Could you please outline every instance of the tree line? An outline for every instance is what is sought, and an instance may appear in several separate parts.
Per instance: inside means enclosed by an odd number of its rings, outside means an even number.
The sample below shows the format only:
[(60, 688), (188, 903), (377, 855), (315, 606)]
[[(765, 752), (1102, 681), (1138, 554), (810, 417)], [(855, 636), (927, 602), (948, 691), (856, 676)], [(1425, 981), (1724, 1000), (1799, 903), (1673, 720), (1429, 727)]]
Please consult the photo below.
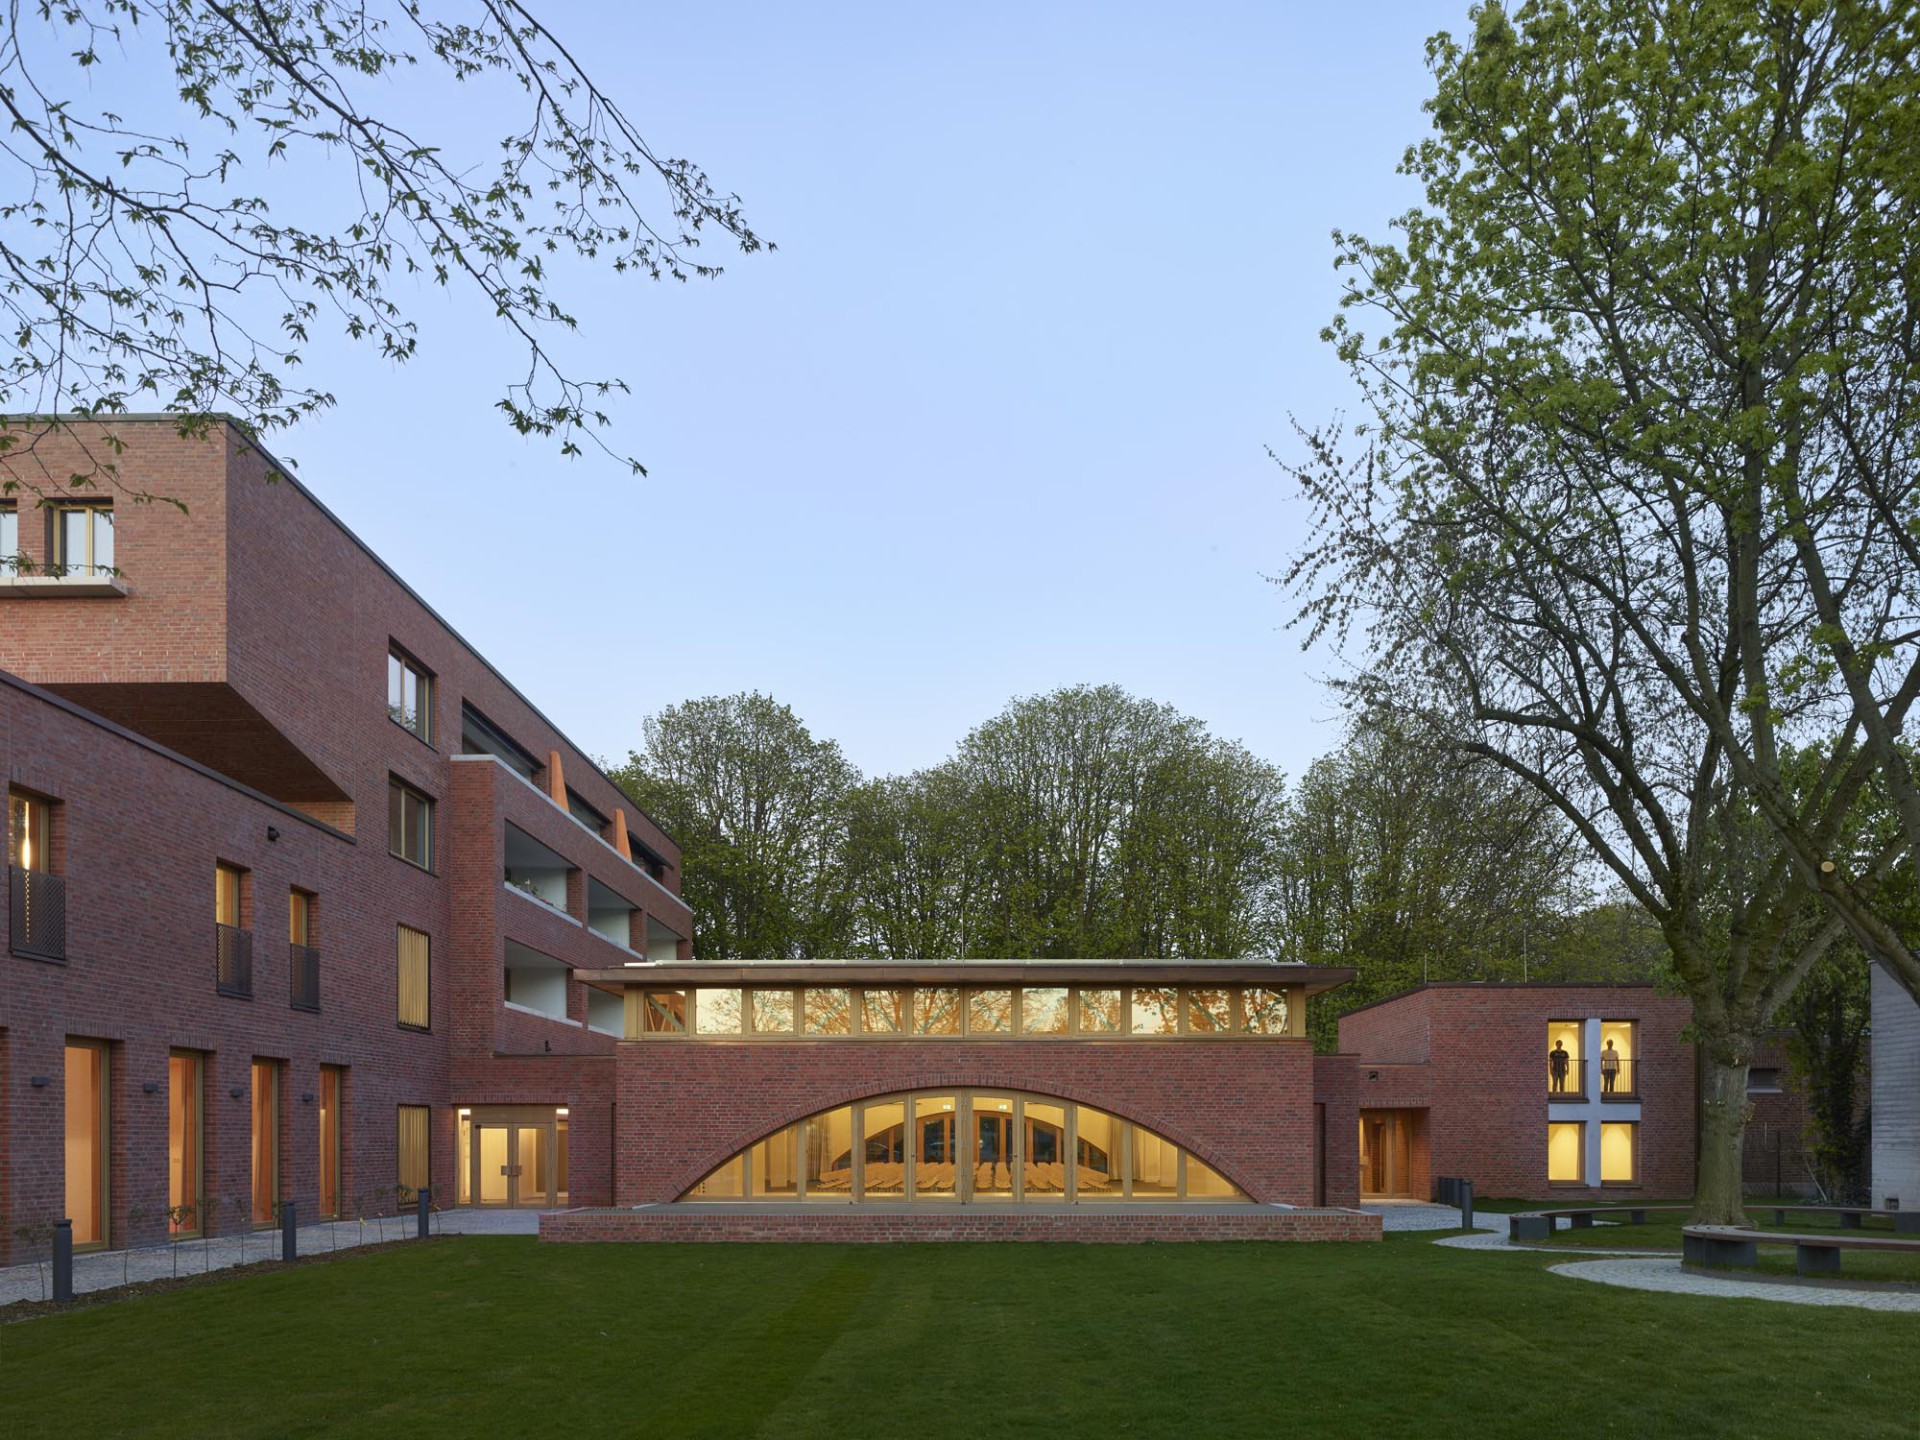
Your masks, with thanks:
[(863, 777), (833, 739), (817, 737), (791, 708), (756, 692), (686, 701), (644, 720), (641, 745), (613, 775), (683, 846), (683, 890), (695, 913), (695, 953), (704, 959), (808, 957), (1152, 958), (1262, 956), (1359, 969), (1316, 1025), (1329, 1044), (1337, 1011), (1430, 979), (1649, 978), (1662, 960), (1657, 934), (1630, 901), (1594, 896), (1577, 836), (1549, 806), (1497, 769), (1383, 715), (1355, 719), (1341, 744), (1291, 786), (1275, 766), (1174, 708), (1108, 685), (1070, 687), (1016, 700), (969, 732), (945, 761), (905, 775)]

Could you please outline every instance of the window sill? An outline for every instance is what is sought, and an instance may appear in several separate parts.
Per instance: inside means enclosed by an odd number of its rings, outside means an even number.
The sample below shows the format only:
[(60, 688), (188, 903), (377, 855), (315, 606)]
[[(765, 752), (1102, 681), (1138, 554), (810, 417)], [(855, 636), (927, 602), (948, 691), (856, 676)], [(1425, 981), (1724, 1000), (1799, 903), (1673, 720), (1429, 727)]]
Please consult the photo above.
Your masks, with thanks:
[(15, 957), (42, 963), (65, 966), (69, 963), (64, 953), (58, 955), (41, 952), (25, 947), (10, 948), (9, 953)]
[(392, 725), (437, 754), (438, 750), (432, 739), (419, 733), (395, 718), (389, 712), (388, 719)]
[(0, 579), (0, 598), (32, 599), (125, 598), (129, 592), (125, 580), (110, 576), (57, 577), (34, 575)]
[(1641, 1098), (1637, 1092), (1614, 1091), (1602, 1094), (1600, 1098), (1603, 1104), (1619, 1103), (1624, 1104), (1637, 1104), (1641, 1102)]
[(429, 866), (400, 853), (390, 850), (389, 854), (391, 858), (397, 859), (417, 870), (431, 876), (437, 873)]
[(431, 1034), (431, 1026), (414, 1025), (401, 1022), (396, 1022), (396, 1028), (404, 1032), (423, 1035)]

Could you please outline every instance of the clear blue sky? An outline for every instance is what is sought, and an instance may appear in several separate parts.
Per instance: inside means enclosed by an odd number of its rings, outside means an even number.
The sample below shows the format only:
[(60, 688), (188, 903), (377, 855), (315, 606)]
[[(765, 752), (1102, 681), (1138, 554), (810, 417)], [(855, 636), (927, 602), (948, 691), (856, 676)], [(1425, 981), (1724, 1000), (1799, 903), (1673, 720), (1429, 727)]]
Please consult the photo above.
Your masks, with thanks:
[(1262, 447), (1291, 445), (1288, 412), (1317, 421), (1348, 401), (1347, 381), (1317, 333), (1335, 308), (1330, 229), (1378, 233), (1414, 196), (1394, 166), (1424, 128), (1424, 37), (1467, 22), (1458, 4), (844, 6), (551, 4), (541, 11), (596, 67), (656, 148), (698, 159), (779, 251), (729, 259), (724, 279), (681, 287), (605, 277), (563, 294), (588, 327), (569, 352), (578, 369), (630, 379), (615, 444), (651, 467), (648, 479), (510, 436), (489, 407), (518, 357), (481, 319), (428, 298), (422, 358), (394, 372), (370, 356), (320, 351), (339, 409), (273, 442), (328, 503), (589, 751), (618, 758), (637, 740), (641, 716), (682, 698), (748, 689), (772, 692), (871, 774), (929, 765), (1013, 695), (1105, 680), (1180, 707), (1295, 773), (1337, 739), (1319, 657), (1301, 655), (1275, 586), (1304, 517)]

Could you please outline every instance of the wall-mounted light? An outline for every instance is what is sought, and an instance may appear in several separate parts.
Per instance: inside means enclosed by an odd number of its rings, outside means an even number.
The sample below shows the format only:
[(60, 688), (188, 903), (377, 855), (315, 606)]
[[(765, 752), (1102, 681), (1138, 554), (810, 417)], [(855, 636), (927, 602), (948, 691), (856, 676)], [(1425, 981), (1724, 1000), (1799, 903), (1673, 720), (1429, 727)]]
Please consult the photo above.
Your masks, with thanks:
[(142, 1092), (149, 1095), (158, 1093), (160, 1087), (158, 1083), (153, 1081), (149, 1081), (142, 1084)]
[(247, 1092), (245, 1087), (235, 1086), (230, 1091), (231, 1098), (235, 1100), (240, 1100), (245, 1098)]
[(44, 1088), (50, 1085), (50, 1078), (46, 1076), (32, 1076), (30, 1082), (33, 1088)]
[(302, 1103), (311, 1104), (315, 1102), (315, 1095), (311, 1092), (302, 1094), (301, 1099)]
[(569, 1116), (570, 1112), (569, 1107), (561, 1106), (563, 1107), (556, 1107), (555, 1112), (556, 1117), (561, 1118), (565, 1118)]
[(267, 828), (267, 838), (269, 842), (277, 842), (280, 836), (280, 833), (276, 826), (269, 825)]
[(461, 1108), (457, 1110), (457, 1116), (464, 1119), (470, 1117), (472, 1112), (469, 1108)]
[(1379, 1070), (1369, 1070), (1367, 1077), (1369, 1081), (1377, 1081), (1379, 1078)]

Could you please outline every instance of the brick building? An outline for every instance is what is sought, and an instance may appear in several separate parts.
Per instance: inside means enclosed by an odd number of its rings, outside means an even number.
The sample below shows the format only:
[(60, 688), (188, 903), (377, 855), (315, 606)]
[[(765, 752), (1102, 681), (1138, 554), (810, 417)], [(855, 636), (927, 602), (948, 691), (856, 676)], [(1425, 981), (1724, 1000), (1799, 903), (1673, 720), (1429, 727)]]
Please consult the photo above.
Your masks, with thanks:
[[(1074, 1211), (1114, 1239), (1234, 1233), (1316, 1238), (1378, 1235), (1377, 1220), (1283, 1211), (1355, 1201), (1353, 1061), (1310, 1053), (1305, 1005), (1349, 972), (1258, 962), (695, 963), (675, 844), (509, 683), (279, 466), (231, 426), (183, 440), (168, 420), (129, 418), (49, 438), (2, 461), (12, 477), (57, 491), (113, 439), (121, 482), (47, 506), (0, 504), (0, 555), (25, 562), (0, 574), (0, 745), (9, 791), (8, 953), (0, 986), (0, 1245), (69, 1217), (78, 1244), (113, 1246), (266, 1224), (290, 1200), (303, 1218), (364, 1213), (425, 1185), (454, 1203), (589, 1208), (695, 1201), (705, 1238), (745, 1232), (724, 1211), (839, 1201), (889, 1234), (891, 1210), (981, 1217)], [(143, 490), (185, 505), (127, 504)]]
[[(1361, 1194), (1366, 1198), (1427, 1197), (1435, 1177), (1471, 1178), (1481, 1195), (1536, 1198), (1683, 1197), (1692, 1193), (1695, 1167), (1695, 1058), (1684, 1032), (1692, 1013), (1686, 999), (1657, 994), (1651, 985), (1428, 984), (1351, 1011), (1340, 1019), (1340, 1049), (1355, 1060)], [(1765, 1047), (1750, 1071), (1749, 1152), (1755, 1155), (1789, 1135), (1797, 1180), (1803, 1111), (1784, 1079), (1783, 1060), (1776, 1045)], [(1748, 1178), (1758, 1187), (1770, 1178), (1753, 1170)]]

